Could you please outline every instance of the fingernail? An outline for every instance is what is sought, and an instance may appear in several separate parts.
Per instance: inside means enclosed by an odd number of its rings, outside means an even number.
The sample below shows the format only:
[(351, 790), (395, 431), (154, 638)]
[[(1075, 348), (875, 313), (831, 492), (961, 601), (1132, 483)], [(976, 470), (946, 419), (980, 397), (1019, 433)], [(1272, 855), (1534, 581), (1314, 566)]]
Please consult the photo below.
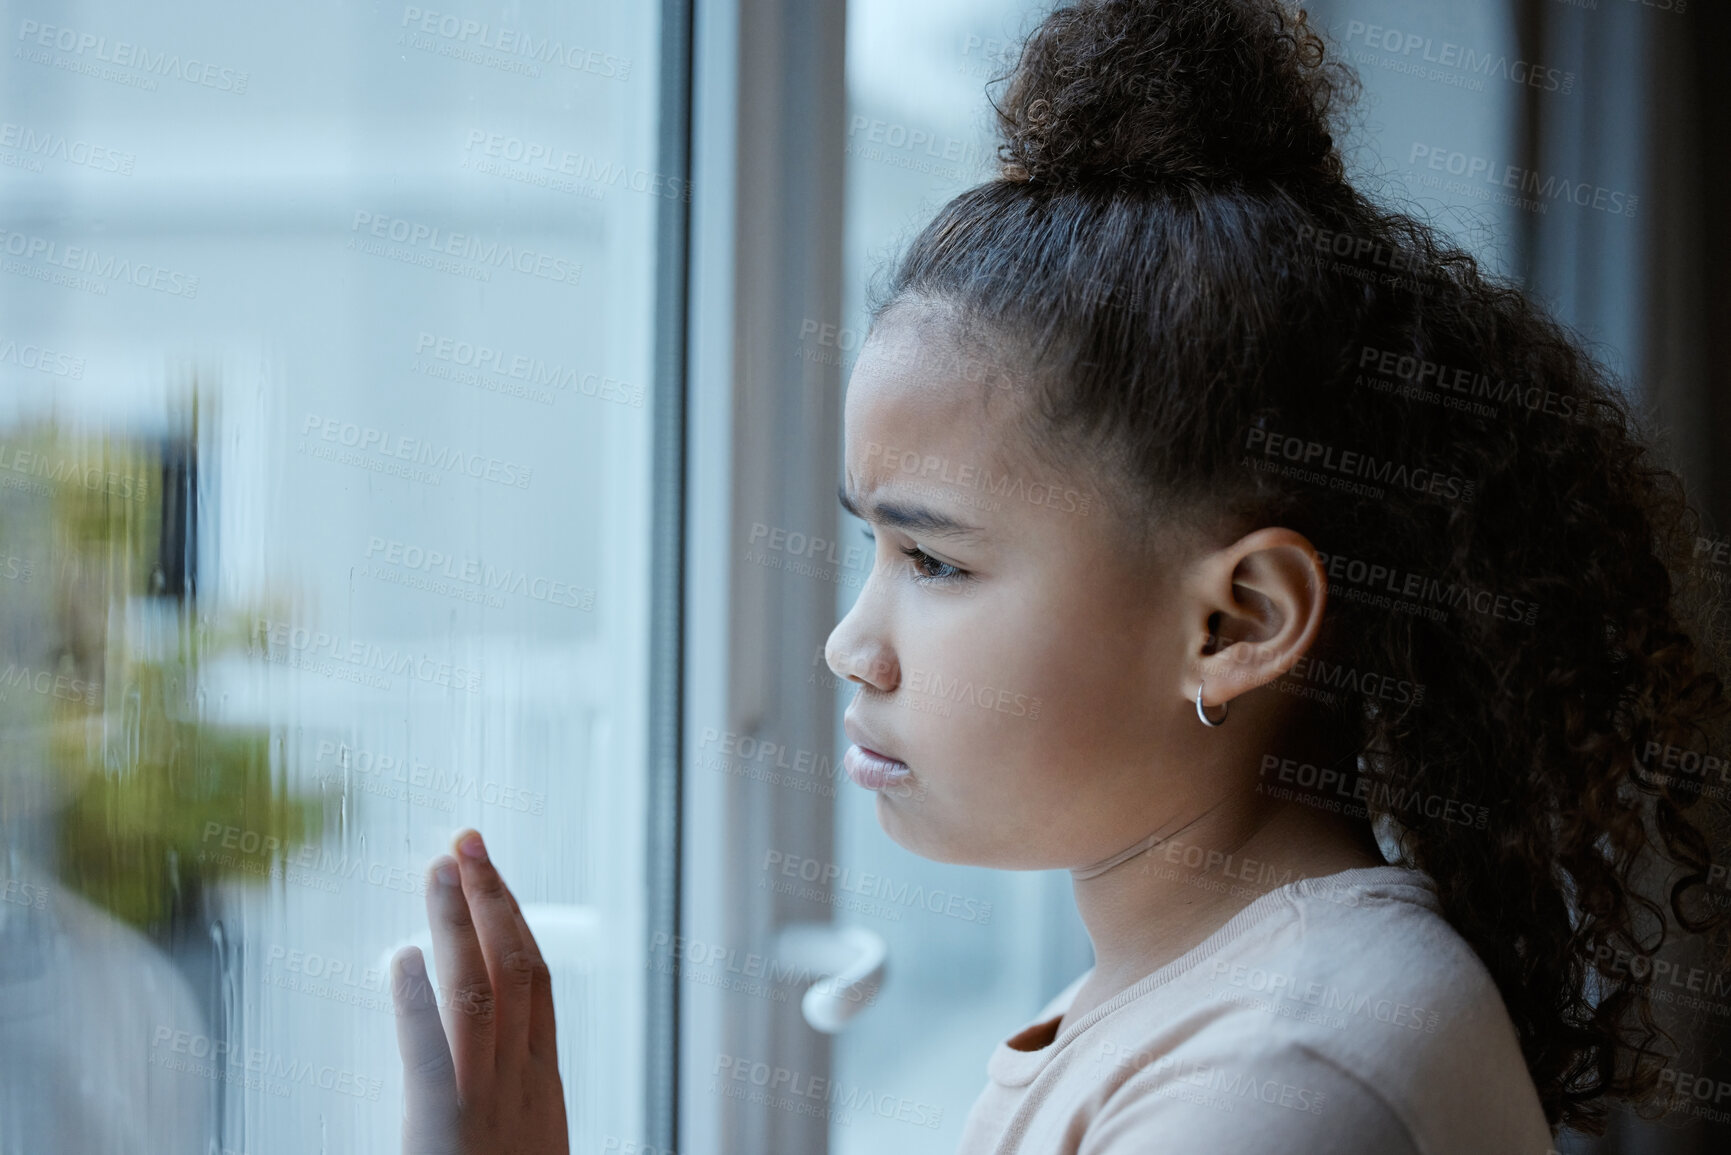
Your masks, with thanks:
[(402, 970), (408, 977), (418, 979), (424, 977), (425, 973), (422, 956), (418, 950), (405, 954), (402, 961)]
[(459, 851), (466, 857), (476, 862), (486, 862), (486, 853), (481, 837), (478, 832), (472, 831), (459, 842)]
[(453, 887), (459, 884), (460, 878), (456, 862), (447, 857), (436, 867), (436, 876), (443, 885)]

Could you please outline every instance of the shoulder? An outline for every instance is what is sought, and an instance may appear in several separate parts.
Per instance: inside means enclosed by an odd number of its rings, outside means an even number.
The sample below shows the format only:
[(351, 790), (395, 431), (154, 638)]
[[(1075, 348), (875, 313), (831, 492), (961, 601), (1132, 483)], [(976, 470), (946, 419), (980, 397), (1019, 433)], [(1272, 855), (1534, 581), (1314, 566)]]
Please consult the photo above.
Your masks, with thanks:
[(1119, 1086), (1088, 1127), (1077, 1155), (1175, 1155), (1200, 1151), (1229, 1151), (1239, 1155), (1415, 1155), (1425, 1151), (1397, 1110), (1373, 1086), (1302, 1042), (1286, 1040), (1249, 1048), (1200, 1042), (1155, 1059)]
[(1317, 1080), (1373, 1127), (1380, 1111), (1390, 1114), (1420, 1151), (1491, 1150), (1546, 1151), (1550, 1135), (1514, 1027), (1492, 977), (1471, 947), (1444, 917), (1430, 880), (1420, 872), (1383, 866), (1303, 881), (1284, 888), (1293, 910), (1279, 931), (1209, 960), (1189, 975), (1199, 1010), (1194, 1032), (1174, 1051), (1283, 1069), (1286, 1065)]
[(1390, 1032), (1369, 1032), (1364, 1038), (1379, 1041), (1405, 1033), (1415, 1038), (1445, 1034), (1448, 1026), (1495, 1032), (1499, 1024), (1512, 1028), (1492, 977), (1472, 948), (1445, 918), (1433, 886), (1422, 873), (1387, 866), (1304, 880), (1283, 889), (1291, 910), (1276, 933), (1246, 941), (1242, 949), (1224, 951), (1192, 972), (1219, 1001), (1266, 1009), (1289, 1002), (1317, 1009), (1330, 1022), (1312, 1021), (1310, 1026), (1326, 1031), (1355, 1020), (1395, 1028)]

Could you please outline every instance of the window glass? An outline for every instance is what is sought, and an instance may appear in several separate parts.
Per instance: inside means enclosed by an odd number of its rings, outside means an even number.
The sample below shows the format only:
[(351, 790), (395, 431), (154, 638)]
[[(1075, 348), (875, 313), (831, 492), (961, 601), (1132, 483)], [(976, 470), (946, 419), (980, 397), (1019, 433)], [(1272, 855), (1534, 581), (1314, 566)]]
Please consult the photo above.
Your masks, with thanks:
[(655, 218), (685, 188), (657, 171), (658, 5), (531, 0), (501, 5), (26, 2), (1, 4), (7, 40), (0, 85), (0, 788), (0, 1149), (38, 1152), (395, 1150), (403, 1098), (386, 960), (405, 941), (427, 942), (423, 870), (461, 825), (482, 829), (553, 967), (572, 1142), (580, 1150), (619, 1148), (643, 1135), (645, 770)]

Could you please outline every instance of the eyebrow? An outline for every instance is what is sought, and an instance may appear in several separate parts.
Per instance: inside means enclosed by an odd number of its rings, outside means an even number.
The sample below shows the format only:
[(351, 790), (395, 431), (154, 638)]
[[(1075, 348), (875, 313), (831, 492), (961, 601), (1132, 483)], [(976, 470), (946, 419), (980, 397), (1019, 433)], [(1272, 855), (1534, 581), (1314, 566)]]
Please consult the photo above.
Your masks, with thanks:
[(837, 496), (843, 509), (861, 520), (923, 534), (963, 538), (978, 538), (983, 534), (980, 528), (957, 520), (947, 515), (916, 504), (881, 500), (864, 509), (848, 494), (845, 485), (838, 487)]

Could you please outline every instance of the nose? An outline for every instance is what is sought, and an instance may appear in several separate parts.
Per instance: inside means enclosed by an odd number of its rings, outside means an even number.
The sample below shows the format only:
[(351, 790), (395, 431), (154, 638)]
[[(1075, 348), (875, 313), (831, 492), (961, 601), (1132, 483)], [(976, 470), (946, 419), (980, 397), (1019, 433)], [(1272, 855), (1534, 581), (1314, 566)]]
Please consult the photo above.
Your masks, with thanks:
[(899, 682), (899, 666), (893, 649), (884, 638), (882, 632), (872, 627), (862, 612), (862, 605), (867, 599), (863, 591), (859, 599), (832, 631), (825, 645), (825, 659), (833, 673), (840, 678), (885, 692), (893, 690)]

